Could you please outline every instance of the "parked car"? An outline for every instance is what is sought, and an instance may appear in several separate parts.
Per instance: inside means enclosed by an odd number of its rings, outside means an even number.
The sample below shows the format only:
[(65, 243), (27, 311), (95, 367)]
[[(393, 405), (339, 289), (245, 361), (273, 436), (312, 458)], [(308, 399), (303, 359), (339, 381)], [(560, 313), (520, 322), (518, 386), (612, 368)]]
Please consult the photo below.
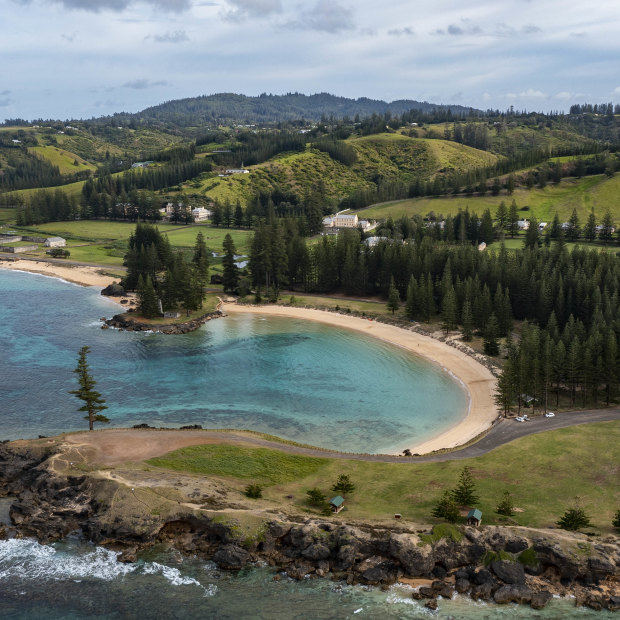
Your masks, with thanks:
[(523, 417), (519, 416), (515, 418), (515, 421), (519, 422), (523, 422), (526, 420)]
[(555, 417), (555, 413), (553, 412), (546, 412), (544, 415), (544, 417), (551, 418)]
[(527, 414), (523, 414), (522, 418), (523, 418), (524, 421), (529, 421), (529, 418)]

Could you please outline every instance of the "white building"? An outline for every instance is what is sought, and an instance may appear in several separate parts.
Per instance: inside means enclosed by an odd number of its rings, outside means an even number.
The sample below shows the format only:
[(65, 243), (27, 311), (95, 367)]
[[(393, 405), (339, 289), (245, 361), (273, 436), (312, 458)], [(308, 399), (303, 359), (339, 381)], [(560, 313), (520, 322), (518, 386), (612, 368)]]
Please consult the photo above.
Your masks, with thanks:
[(208, 220), (211, 216), (211, 211), (207, 209), (202, 207), (192, 209), (192, 215), (194, 222), (198, 222)]
[(548, 225), (547, 222), (540, 222), (538, 226), (539, 231), (543, 231), (547, 226)]
[(522, 230), (528, 230), (530, 224), (529, 220), (525, 219), (521, 220), (518, 220), (517, 223), (519, 229)]
[(338, 228), (353, 228), (357, 227), (358, 223), (358, 217), (355, 213), (354, 215), (336, 214), (332, 219), (333, 223), (332, 226)]
[(241, 169), (226, 169), (225, 173), (228, 175), (239, 174), (247, 174), (250, 172), (249, 170), (244, 168), (239, 168)]
[(66, 247), (66, 239), (59, 237), (50, 237), (45, 240), (44, 245), (46, 247), (55, 248)]

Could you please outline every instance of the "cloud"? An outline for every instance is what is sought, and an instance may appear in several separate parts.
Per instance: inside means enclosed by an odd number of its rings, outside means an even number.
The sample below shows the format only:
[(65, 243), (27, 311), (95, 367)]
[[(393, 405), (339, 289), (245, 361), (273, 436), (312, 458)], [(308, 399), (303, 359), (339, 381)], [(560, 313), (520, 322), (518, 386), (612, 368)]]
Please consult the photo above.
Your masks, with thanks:
[(460, 24), (451, 24), (445, 29), (438, 29), (434, 31), (434, 34), (441, 35), (460, 36), (469, 35), (478, 35), (483, 34), (481, 27), (473, 23), (468, 19), (462, 19)]
[(165, 81), (150, 81), (146, 79), (137, 79), (132, 81), (124, 83), (122, 86), (124, 88), (128, 88), (136, 90), (142, 90), (156, 87), (161, 86), (165, 86), (169, 83)]
[(573, 96), (570, 92), (564, 91), (562, 91), (557, 93), (554, 97), (556, 99), (565, 101), (569, 100), (573, 98)]
[(146, 35), (145, 40), (151, 39), (157, 43), (181, 43), (189, 40), (189, 38), (184, 30), (179, 30), (171, 32), (167, 32), (161, 35), (157, 34), (153, 35)]
[(76, 39), (77, 38), (77, 34), (75, 33), (70, 35), (66, 34), (61, 34), (61, 38), (65, 40), (70, 43), (73, 43)]
[(391, 36), (412, 36), (416, 35), (412, 28), (408, 27), (398, 29), (398, 28), (387, 30), (387, 34)]
[(228, 21), (243, 21), (249, 18), (263, 18), (268, 17), (274, 14), (278, 14), (282, 12), (282, 7), (281, 0), (227, 0), (228, 4), (235, 8), (225, 12), (221, 16)]
[(140, 3), (146, 3), (159, 10), (166, 12), (182, 12), (188, 9), (191, 5), (191, 0), (51, 0), (54, 2), (62, 4), (65, 8), (82, 10), (97, 13), (108, 10), (118, 12), (122, 12), (130, 6)]
[[(613, 94), (616, 95), (620, 95), (620, 85), (613, 90)], [(0, 94), (2, 94), (1, 92)]]
[(5, 96), (11, 94), (11, 91), (7, 89), (6, 90), (0, 91), (0, 96)]
[(315, 6), (308, 10), (301, 13), (298, 20), (289, 22), (286, 26), (293, 28), (319, 31), (334, 34), (344, 30), (351, 30), (355, 28), (353, 12), (350, 8), (339, 5), (337, 2), (328, 0), (318, 0)]

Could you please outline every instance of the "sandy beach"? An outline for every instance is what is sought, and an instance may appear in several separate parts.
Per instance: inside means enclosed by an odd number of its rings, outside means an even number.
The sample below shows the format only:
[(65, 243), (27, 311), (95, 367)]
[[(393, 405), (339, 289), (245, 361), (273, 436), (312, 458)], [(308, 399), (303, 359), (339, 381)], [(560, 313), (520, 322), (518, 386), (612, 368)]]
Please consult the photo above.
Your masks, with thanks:
[[(407, 448), (416, 453), (423, 454), (445, 448), (451, 448), (466, 443), (488, 429), (498, 414), (492, 397), (497, 382), (489, 370), (464, 353), (433, 338), (394, 326), (356, 317), (318, 310), (280, 306), (239, 306), (233, 303), (225, 303), (222, 309), (228, 313), (252, 313), (295, 318), (320, 322), (334, 327), (354, 330), (403, 348), (438, 365), (458, 379), (468, 391), (470, 399), (468, 414), (461, 422), (431, 439), (417, 444), (414, 438), (403, 437), (394, 454), (398, 454)], [(84, 286), (104, 287), (119, 280), (103, 273), (99, 267), (63, 265), (41, 261), (18, 260), (14, 261), (0, 261), (0, 268), (30, 272), (58, 278)], [(117, 302), (120, 298), (109, 298)]]
[(445, 448), (452, 448), (465, 443), (487, 430), (498, 415), (493, 396), (496, 384), (496, 380), (488, 369), (464, 353), (431, 337), (416, 333), (402, 328), (357, 317), (348, 316), (320, 310), (279, 306), (240, 306), (230, 303), (224, 303), (223, 310), (228, 313), (252, 313), (317, 321), (334, 327), (355, 330), (405, 349), (438, 365), (449, 372), (463, 384), (469, 393), (470, 399), (468, 414), (461, 422), (431, 439), (417, 444), (411, 438), (403, 437), (402, 443), (398, 444), (396, 454), (407, 448), (416, 453), (423, 454)]

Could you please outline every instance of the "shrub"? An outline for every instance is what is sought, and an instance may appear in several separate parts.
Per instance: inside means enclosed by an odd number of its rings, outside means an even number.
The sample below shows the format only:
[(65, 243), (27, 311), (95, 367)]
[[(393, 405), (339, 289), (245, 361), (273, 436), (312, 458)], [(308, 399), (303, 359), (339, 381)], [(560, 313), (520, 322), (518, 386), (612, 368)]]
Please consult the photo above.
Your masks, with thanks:
[(514, 514), (514, 504), (512, 496), (509, 491), (505, 491), (502, 499), (497, 506), (496, 511), (498, 514), (510, 517)]
[(318, 506), (322, 506), (325, 502), (326, 498), (324, 493), (316, 487), (307, 491), (306, 494), (308, 496), (308, 500), (311, 505)]
[(355, 486), (350, 480), (349, 476), (345, 474), (340, 474), (337, 482), (332, 487), (333, 491), (338, 492), (344, 495), (345, 494), (353, 492), (355, 490)]
[(560, 528), (571, 531), (574, 531), (591, 525), (590, 519), (583, 508), (579, 504), (576, 500), (575, 506), (568, 509), (557, 523)]
[(617, 510), (614, 517), (612, 521), (612, 524), (615, 528), (620, 529), (620, 509), (618, 510)]
[(453, 523), (457, 521), (459, 517), (459, 510), (457, 505), (449, 491), (445, 491), (438, 503), (431, 513), (433, 517), (445, 519), (447, 522)]
[(249, 498), (257, 499), (262, 497), (263, 486), (256, 484), (250, 484), (245, 487), (245, 495)]

